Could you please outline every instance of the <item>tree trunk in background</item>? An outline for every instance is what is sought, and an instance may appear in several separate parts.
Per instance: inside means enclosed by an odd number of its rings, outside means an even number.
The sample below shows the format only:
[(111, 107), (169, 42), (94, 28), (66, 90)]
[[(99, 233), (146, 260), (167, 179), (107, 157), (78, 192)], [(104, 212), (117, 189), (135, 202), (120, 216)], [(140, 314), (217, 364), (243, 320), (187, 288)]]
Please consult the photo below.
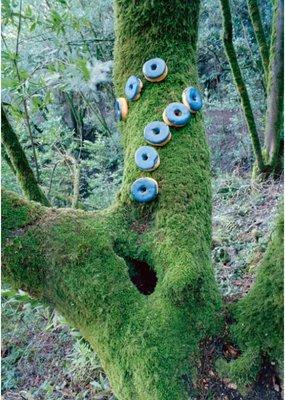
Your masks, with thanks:
[(283, 153), (284, 133), (283, 118), (284, 96), (284, 4), (283, 0), (275, 0), (273, 3), (273, 20), (271, 41), (270, 54), (270, 61), (268, 81), (268, 88), (266, 124), (265, 131), (265, 150), (266, 162), (270, 165), (273, 172), (278, 173), (282, 170), (283, 164)]
[(265, 167), (262, 154), (262, 150), (258, 134), (254, 116), (250, 100), (245, 82), (243, 78), (241, 70), (239, 66), (237, 55), (233, 43), (233, 29), (230, 5), (229, 0), (220, 0), (223, 18), (223, 39), (226, 53), (230, 66), (236, 87), (237, 91), (239, 94), (243, 111), (247, 125), (248, 130), (251, 137), (253, 147), (259, 171), (264, 173)]
[(233, 43), (233, 30), (230, 6), (230, 0), (220, 0), (223, 18), (224, 36), (224, 44), (226, 52), (231, 68), (236, 87), (240, 97), (244, 114), (251, 137), (257, 165), (252, 175), (261, 174), (266, 178), (272, 173), (275, 175), (280, 173), (283, 167), (283, 149), (282, 145), (284, 132), (283, 131), (284, 82), (284, 4), (283, 0), (273, 0), (273, 8), (272, 33), (269, 59), (268, 49), (257, 2), (256, 0), (248, 0), (247, 3), (256, 38), (258, 43), (263, 65), (264, 73), (267, 83), (267, 105), (265, 135), (265, 147), (263, 152), (262, 152), (252, 108), (246, 85), (241, 72)]
[(3, 107), (1, 109), (2, 118), (1, 122), (2, 134), (2, 142), (6, 153), (10, 162), (13, 167), (20, 186), (23, 192), (28, 199), (34, 201), (38, 202), (46, 206), (50, 206), (50, 204), (39, 185), (38, 185), (37, 181), (19, 141), (12, 127), (9, 122)]
[(265, 80), (266, 82), (267, 80), (269, 61), (269, 47), (267, 43), (265, 34), (262, 22), (257, 0), (247, 0), (248, 9), (253, 27), (254, 33), (258, 44), (262, 62)]

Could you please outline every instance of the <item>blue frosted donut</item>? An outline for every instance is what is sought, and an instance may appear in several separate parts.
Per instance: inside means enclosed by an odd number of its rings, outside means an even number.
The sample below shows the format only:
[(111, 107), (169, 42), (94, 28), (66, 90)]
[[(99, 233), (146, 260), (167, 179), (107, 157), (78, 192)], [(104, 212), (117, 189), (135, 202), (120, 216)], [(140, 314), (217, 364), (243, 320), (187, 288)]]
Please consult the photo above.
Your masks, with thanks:
[(116, 121), (125, 120), (127, 116), (128, 110), (128, 105), (126, 99), (122, 97), (118, 98), (117, 98), (115, 102), (115, 117)]
[(167, 66), (164, 60), (160, 58), (153, 58), (155, 59), (151, 59), (144, 63), (143, 68), (143, 73), (146, 79), (152, 82), (159, 82), (165, 79), (166, 75), (167, 77), (168, 70)]
[(135, 162), (139, 169), (143, 170), (144, 171), (152, 171), (159, 167), (160, 161), (159, 156), (157, 152), (153, 147), (147, 146), (142, 146), (136, 151), (135, 156)]
[(155, 146), (162, 146), (166, 144), (171, 138), (171, 135), (169, 127), (164, 123), (160, 121), (153, 121), (146, 126), (144, 130), (144, 137), (147, 142)]
[(193, 87), (188, 87), (183, 91), (182, 100), (184, 104), (185, 105), (189, 108), (191, 112), (195, 113), (201, 109), (203, 105), (202, 98), (201, 94), (197, 88)]
[(131, 190), (131, 194), (134, 200), (140, 203), (147, 203), (155, 199), (158, 193), (158, 186), (157, 182), (153, 179), (144, 177), (145, 178), (140, 178), (135, 181), (132, 185)]
[(143, 85), (140, 79), (135, 76), (130, 76), (127, 81), (125, 87), (125, 94), (128, 100), (132, 100), (132, 101), (136, 100), (140, 97), (140, 93), (142, 89)]
[(184, 126), (190, 119), (191, 115), (189, 110), (184, 104), (176, 102), (172, 103), (170, 103), (166, 108), (163, 113), (163, 119), (166, 124), (171, 126), (180, 127)]

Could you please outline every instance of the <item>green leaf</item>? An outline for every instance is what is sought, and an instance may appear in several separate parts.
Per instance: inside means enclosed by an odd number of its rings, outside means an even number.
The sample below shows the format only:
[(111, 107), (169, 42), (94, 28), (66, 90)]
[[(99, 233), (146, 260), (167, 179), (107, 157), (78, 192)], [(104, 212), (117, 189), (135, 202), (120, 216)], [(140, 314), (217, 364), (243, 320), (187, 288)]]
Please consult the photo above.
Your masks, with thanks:
[(81, 72), (85, 81), (88, 81), (90, 78), (90, 72), (87, 66), (87, 61), (83, 59), (79, 59), (76, 61), (76, 65), (77, 67)]

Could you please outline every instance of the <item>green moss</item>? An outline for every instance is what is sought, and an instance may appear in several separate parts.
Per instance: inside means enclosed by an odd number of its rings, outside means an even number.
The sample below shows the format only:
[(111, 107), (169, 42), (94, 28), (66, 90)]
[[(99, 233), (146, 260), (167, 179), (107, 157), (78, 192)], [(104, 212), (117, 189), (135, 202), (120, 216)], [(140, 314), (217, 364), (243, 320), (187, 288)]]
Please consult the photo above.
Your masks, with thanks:
[[(216, 304), (209, 304), (215, 293), (207, 290), (210, 282), (194, 281), (180, 293), (177, 286), (168, 281), (169, 289), (165, 289), (166, 283), (161, 282), (152, 295), (148, 297), (141, 295), (129, 279), (127, 266), (123, 258), (119, 257), (114, 249), (113, 237), (115, 228), (113, 215), (107, 212), (97, 215), (67, 210), (47, 210), (34, 225), (31, 220), (25, 217), (31, 213), (24, 201), (20, 226), (25, 226), (25, 232), (10, 234), (9, 244), (5, 246), (5, 275), (14, 287), (27, 290), (33, 295), (55, 306), (74, 325), (79, 328), (84, 336), (98, 352), (116, 393), (121, 399), (173, 399), (174, 393), (187, 399), (182, 376), (191, 375), (197, 365), (199, 353), (198, 344), (209, 332), (214, 333), (219, 327), (213, 319)], [(9, 209), (19, 200), (9, 196)], [(173, 293), (169, 290), (173, 287)]]
[(259, 371), (262, 359), (265, 355), (272, 361), (276, 363), (279, 368), (282, 368), (283, 358), (283, 306), (284, 302), (283, 297), (283, 268), (284, 252), (283, 248), (284, 238), (284, 220), (283, 209), (281, 209), (278, 218), (276, 226), (266, 252), (259, 269), (255, 285), (245, 298), (239, 301), (235, 308), (234, 314), (237, 322), (232, 329), (233, 336), (242, 350), (242, 356), (229, 364), (223, 362), (219, 364), (220, 371), (226, 371), (227, 376), (239, 385), (241, 390), (244, 390), (245, 386), (254, 381)]
[(239, 357), (238, 361), (233, 361), (229, 362), (229, 363), (222, 359), (218, 359), (215, 365), (220, 377), (229, 379), (236, 384), (240, 393), (244, 395), (248, 390), (249, 385), (252, 384), (260, 370), (261, 362), (258, 351), (255, 349), (251, 348), (245, 352)]
[[(198, 113), (185, 128), (172, 130), (173, 139), (165, 147), (158, 149), (161, 161), (160, 167), (156, 171), (145, 174), (156, 179), (159, 186), (159, 198), (148, 205), (139, 205), (130, 199), (130, 187), (134, 180), (143, 175), (135, 166), (134, 155), (137, 148), (144, 144), (143, 131), (145, 125), (153, 120), (162, 120), (163, 109), (172, 101), (180, 101), (184, 87), (197, 84), (196, 46), (199, 9), (199, 1), (183, 2), (170, 0), (135, 2), (129, 0), (116, 2), (117, 26), (115, 73), (117, 92), (121, 97), (128, 75), (135, 74), (143, 79), (144, 87), (140, 100), (129, 105), (128, 120), (120, 125), (125, 153), (124, 181), (116, 202), (111, 209), (98, 214), (67, 210), (47, 211), (40, 224), (30, 226), (23, 236), (12, 238), (9, 247), (5, 249), (5, 257), (9, 276), (16, 286), (21, 285), (31, 291), (35, 285), (37, 296), (55, 305), (66, 318), (77, 327), (97, 351), (118, 398), (124, 400), (181, 400), (190, 398), (186, 381), (193, 381), (199, 360), (199, 343), (217, 333), (221, 327), (219, 323), (220, 298), (214, 278), (210, 260), (211, 238), (211, 194), (209, 152), (205, 136), (202, 113)], [(147, 297), (140, 293), (130, 280), (126, 260), (130, 258), (146, 262), (155, 270), (158, 280), (155, 291)], [(141, 73), (143, 62), (152, 57), (161, 57), (167, 62), (169, 74), (165, 82), (156, 84), (144, 81)], [(12, 252), (20, 247), (22, 252)]]
[(46, 206), (50, 206), (50, 204), (42, 190), (38, 184), (32, 169), (31, 168), (25, 154), (17, 137), (17, 136), (7, 118), (4, 110), (2, 106), (1, 111), (1, 124), (2, 134), (1, 138), (3, 146), (8, 158), (12, 168), (15, 172), (20, 186), (26, 198), (32, 201), (36, 201)]
[(2, 240), (4, 244), (7, 238), (12, 237), (18, 233), (25, 231), (26, 226), (32, 224), (40, 217), (43, 212), (43, 208), (39, 207), (39, 205), (29, 202), (27, 200), (20, 198), (14, 192), (5, 191), (3, 193), (1, 205), (2, 229)]

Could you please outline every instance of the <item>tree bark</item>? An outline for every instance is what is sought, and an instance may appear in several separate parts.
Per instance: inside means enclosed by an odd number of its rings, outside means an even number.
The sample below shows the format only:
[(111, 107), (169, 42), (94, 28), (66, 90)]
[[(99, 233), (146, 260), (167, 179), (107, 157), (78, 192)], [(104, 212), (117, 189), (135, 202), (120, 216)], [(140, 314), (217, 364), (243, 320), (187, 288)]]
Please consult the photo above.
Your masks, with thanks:
[(18, 180), (20, 186), (24, 193), (26, 197), (30, 200), (36, 201), (46, 206), (50, 206), (50, 204), (39, 185), (31, 168), (25, 154), (17, 137), (10, 123), (9, 122), (3, 107), (1, 109), (2, 118), (1, 122), (2, 134), (2, 142), (9, 159), (13, 167), (16, 172), (16, 176)]
[(269, 47), (266, 40), (266, 36), (264, 31), (260, 13), (257, 0), (247, 0), (247, 2), (249, 13), (257, 43), (258, 43), (260, 55), (261, 55), (262, 64), (264, 73), (265, 81), (267, 81), (268, 70), (269, 64)]
[(220, 0), (223, 18), (223, 39), (227, 57), (229, 61), (235, 84), (241, 100), (242, 106), (248, 129), (249, 133), (251, 137), (253, 148), (258, 166), (259, 172), (265, 171), (265, 166), (262, 154), (262, 150), (258, 134), (253, 112), (251, 104), (246, 85), (244, 81), (240, 67), (238, 61), (235, 49), (233, 43), (233, 30), (231, 12), (229, 0)]
[(282, 145), (284, 132), (283, 121), (284, 93), (284, 4), (283, 0), (276, 0), (272, 3), (274, 8), (270, 53), (270, 61), (268, 81), (267, 112), (266, 116), (265, 137), (265, 146), (266, 160), (273, 171), (279, 173), (283, 166), (282, 164), (283, 158)]

